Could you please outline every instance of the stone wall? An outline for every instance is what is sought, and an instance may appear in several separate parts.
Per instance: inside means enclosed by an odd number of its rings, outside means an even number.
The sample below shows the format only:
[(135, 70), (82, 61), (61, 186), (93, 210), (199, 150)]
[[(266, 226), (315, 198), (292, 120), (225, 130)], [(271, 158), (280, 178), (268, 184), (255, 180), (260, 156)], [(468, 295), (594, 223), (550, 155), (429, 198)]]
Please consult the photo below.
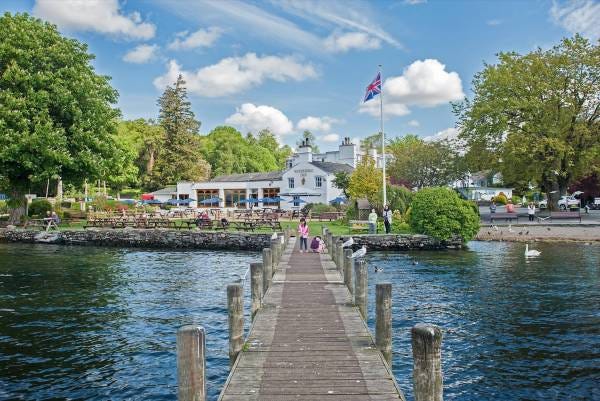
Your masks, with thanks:
[(132, 247), (159, 248), (221, 249), (236, 250), (261, 250), (269, 246), (271, 234), (217, 232), (181, 231), (162, 229), (148, 229), (144, 230), (132, 229), (94, 229), (51, 232), (17, 229), (0, 229), (0, 242), (12, 242), (41, 243), (73, 245), (109, 246)]
[[(447, 241), (440, 241), (426, 235), (412, 234), (388, 234), (384, 235), (351, 235), (355, 242), (353, 249), (356, 250), (366, 244), (367, 249), (372, 251), (377, 250), (394, 251), (417, 250), (461, 249), (464, 245), (462, 240), (458, 239)], [(350, 235), (333, 238), (341, 238), (344, 240), (350, 239)]]

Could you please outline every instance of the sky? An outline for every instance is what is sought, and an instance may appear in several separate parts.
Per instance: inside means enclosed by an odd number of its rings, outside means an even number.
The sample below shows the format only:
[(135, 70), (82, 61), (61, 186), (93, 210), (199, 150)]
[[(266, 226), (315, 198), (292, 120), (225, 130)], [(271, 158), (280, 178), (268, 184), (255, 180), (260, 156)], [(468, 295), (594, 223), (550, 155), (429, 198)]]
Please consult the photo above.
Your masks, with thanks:
[(313, 132), (321, 150), (334, 150), (345, 136), (357, 140), (379, 131), (379, 97), (363, 104), (365, 89), (382, 65), (385, 136), (394, 137), (415, 134), (428, 139), (451, 137), (457, 133), (450, 103), (471, 96), (472, 77), (487, 63), (496, 63), (496, 53), (503, 51), (529, 52), (539, 47), (548, 48), (577, 32), (593, 40), (600, 38), (600, 1), (589, 0), (469, 1), (431, 0), (362, 1), (348, 0), (285, 0), (247, 1), (225, 0), (1, 0), (2, 12), (26, 12), (56, 24), (63, 34), (89, 44), (89, 52), (96, 55), (93, 65), (98, 73), (112, 77), (112, 84), (120, 94), (118, 105), (124, 119), (157, 118), (157, 98), (181, 73), (187, 82), (188, 95), (204, 135), (218, 125), (232, 125), (244, 133), (270, 128), (284, 144), (294, 145), (304, 129)]

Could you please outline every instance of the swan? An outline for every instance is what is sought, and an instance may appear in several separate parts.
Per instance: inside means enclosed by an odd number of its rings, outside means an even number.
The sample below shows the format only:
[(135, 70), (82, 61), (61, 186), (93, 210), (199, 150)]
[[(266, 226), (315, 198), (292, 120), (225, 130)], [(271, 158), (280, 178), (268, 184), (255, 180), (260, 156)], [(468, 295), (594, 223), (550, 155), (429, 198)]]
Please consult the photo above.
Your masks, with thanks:
[(351, 258), (354, 259), (359, 259), (365, 256), (367, 252), (366, 246), (364, 244), (361, 248), (352, 254)]
[(349, 238), (351, 239), (349, 239), (342, 244), (343, 249), (344, 248), (351, 247), (354, 243), (354, 241), (352, 237)]
[(535, 249), (529, 250), (528, 244), (526, 244), (525, 255), (526, 257), (530, 257), (537, 256), (541, 255), (541, 252)]
[(277, 234), (278, 233), (274, 232), (271, 237), (272, 241), (273, 240), (277, 239)]

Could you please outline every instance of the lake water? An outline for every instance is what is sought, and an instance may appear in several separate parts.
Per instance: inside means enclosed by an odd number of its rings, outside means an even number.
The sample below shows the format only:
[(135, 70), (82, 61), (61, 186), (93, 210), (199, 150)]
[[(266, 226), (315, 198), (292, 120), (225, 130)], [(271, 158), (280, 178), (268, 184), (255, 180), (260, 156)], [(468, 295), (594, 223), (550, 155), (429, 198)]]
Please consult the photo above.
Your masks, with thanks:
[[(205, 326), (207, 333), (208, 390), (211, 399), (215, 400), (228, 373), (226, 300), (225, 285), (244, 273), (250, 262), (260, 260), (258, 252), (174, 251), (0, 244), (0, 399), (175, 400), (176, 394), (175, 330), (181, 325), (192, 323)], [(388, 281), (394, 285), (394, 372), (408, 398), (412, 400), (410, 327), (419, 322), (436, 323), (444, 329), (443, 352), (445, 400), (538, 400), (543, 399), (600, 400), (600, 246), (577, 244), (535, 244), (543, 256), (525, 261), (523, 244), (472, 242), (468, 251), (389, 253), (370, 253), (370, 298), (374, 297), (374, 283)], [(373, 327), (373, 302), (371, 298), (369, 325)], [(373, 266), (383, 267), (383, 273), (373, 273)]]

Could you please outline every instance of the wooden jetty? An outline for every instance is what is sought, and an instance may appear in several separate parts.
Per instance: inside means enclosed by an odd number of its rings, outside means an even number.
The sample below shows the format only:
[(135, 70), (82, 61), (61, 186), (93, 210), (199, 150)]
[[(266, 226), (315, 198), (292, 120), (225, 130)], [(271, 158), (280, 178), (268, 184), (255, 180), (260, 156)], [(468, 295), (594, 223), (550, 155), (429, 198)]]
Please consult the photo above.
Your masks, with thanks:
[[(391, 371), (391, 283), (377, 284), (376, 326), (377, 332), (374, 340), (364, 320), (367, 307), (367, 270), (365, 262), (351, 259), (351, 251), (342, 249), (341, 242), (324, 232), (329, 253), (300, 253), (295, 240), (286, 231), (285, 241), (273, 240), (270, 248), (264, 250), (262, 268), (255, 262), (250, 268), (253, 320), (247, 339), (243, 339), (243, 284), (228, 285), (228, 301), (231, 371), (219, 397), (219, 401), (285, 401), (290, 400), (321, 401), (406, 400)], [(436, 326), (418, 325), (412, 329), (413, 342), (415, 397), (417, 401), (442, 401), (441, 349), (441, 332)], [(205, 401), (204, 328), (193, 326), (185, 326), (178, 330), (178, 353), (179, 401)]]

